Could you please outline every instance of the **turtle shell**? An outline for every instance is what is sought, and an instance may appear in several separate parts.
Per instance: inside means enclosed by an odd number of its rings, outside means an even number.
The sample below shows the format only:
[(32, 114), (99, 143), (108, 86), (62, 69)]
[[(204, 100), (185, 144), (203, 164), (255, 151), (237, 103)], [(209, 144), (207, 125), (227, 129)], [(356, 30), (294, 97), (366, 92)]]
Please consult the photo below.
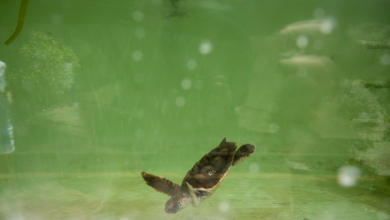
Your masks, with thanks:
[(211, 190), (223, 181), (227, 174), (232, 164), (237, 147), (234, 142), (226, 142), (226, 138), (224, 138), (218, 147), (217, 147), (207, 154), (203, 156), (201, 160), (197, 162), (194, 166), (186, 175), (182, 183), (182, 187), (186, 187), (186, 182), (188, 182), (194, 189)]

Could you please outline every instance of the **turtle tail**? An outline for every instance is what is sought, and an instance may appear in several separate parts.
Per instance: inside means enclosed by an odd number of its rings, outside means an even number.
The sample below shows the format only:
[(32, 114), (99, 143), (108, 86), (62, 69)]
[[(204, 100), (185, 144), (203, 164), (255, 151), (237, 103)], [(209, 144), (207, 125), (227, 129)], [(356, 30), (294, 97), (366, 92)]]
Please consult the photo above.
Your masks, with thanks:
[(151, 186), (153, 188), (158, 191), (166, 194), (170, 196), (173, 196), (178, 194), (179, 192), (180, 194), (180, 187), (178, 184), (174, 183), (173, 182), (162, 177), (161, 177), (146, 173), (147, 172), (142, 172), (141, 174), (147, 185)]

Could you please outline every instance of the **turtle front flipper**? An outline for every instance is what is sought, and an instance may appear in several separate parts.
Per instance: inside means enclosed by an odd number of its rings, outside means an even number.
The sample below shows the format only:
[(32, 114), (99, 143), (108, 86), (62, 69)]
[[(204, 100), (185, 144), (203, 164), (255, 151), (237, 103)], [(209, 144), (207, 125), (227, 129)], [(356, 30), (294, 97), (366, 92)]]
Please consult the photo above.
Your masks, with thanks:
[(146, 182), (146, 184), (150, 186), (156, 190), (160, 192), (164, 193), (170, 196), (174, 196), (180, 193), (180, 187), (178, 184), (171, 182), (171, 181), (161, 177), (146, 173), (147, 172), (142, 172), (141, 174), (143, 178)]
[(255, 146), (251, 144), (246, 144), (239, 147), (239, 148), (234, 155), (234, 158), (232, 164), (233, 166), (237, 165), (247, 158), (248, 157), (254, 152), (255, 148)]
[(192, 199), (192, 204), (195, 208), (196, 207), (200, 204), (200, 202), (197, 196), (196, 195), (194, 190), (192, 186), (187, 182), (186, 183), (186, 184), (188, 188), (188, 190)]

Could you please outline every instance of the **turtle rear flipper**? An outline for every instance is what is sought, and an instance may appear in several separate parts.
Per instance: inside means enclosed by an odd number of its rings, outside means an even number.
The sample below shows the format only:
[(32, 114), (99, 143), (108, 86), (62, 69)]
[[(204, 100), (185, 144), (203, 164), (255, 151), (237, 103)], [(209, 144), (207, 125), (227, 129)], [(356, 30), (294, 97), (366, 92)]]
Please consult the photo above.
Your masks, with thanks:
[(158, 191), (166, 194), (170, 196), (174, 196), (180, 193), (180, 187), (178, 184), (174, 183), (171, 181), (161, 177), (146, 173), (147, 172), (142, 172), (141, 174), (144, 180), (146, 181), (147, 185), (151, 186), (153, 188)]
[(233, 163), (232, 161), (232, 166), (238, 165), (240, 163), (248, 157), (254, 152), (255, 148), (255, 146), (251, 144), (246, 144), (239, 147), (239, 148), (236, 152), (234, 156)]

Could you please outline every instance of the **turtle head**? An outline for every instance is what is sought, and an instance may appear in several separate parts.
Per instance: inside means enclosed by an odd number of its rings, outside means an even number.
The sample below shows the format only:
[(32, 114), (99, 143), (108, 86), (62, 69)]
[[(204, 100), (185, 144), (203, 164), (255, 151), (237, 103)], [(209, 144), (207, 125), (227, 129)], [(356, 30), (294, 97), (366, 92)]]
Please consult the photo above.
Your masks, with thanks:
[(191, 198), (188, 196), (181, 194), (179, 194), (179, 195), (171, 197), (166, 203), (165, 209), (166, 213), (171, 214), (173, 214), (179, 211), (184, 208), (191, 202)]

